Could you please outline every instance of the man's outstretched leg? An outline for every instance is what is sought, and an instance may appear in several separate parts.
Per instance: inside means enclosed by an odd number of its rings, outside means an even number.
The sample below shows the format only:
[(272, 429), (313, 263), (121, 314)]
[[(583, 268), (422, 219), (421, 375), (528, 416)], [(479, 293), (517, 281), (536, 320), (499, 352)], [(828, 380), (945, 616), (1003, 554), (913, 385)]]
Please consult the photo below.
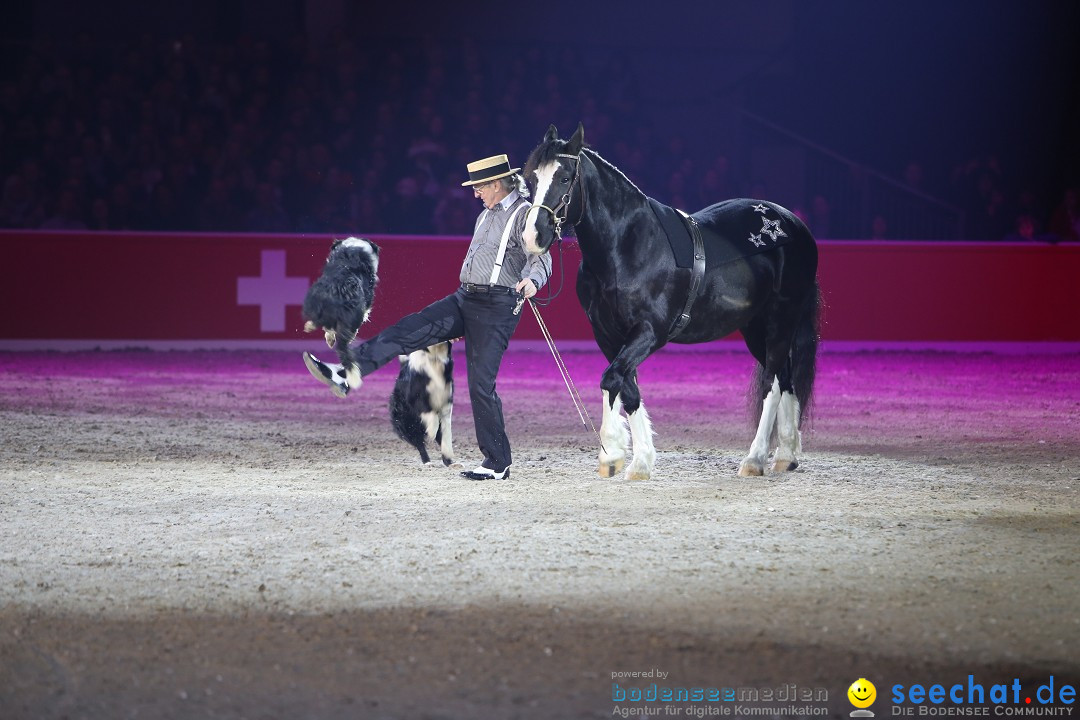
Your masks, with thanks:
[(465, 332), (460, 311), (462, 290), (430, 305), (419, 312), (407, 316), (355, 349), (354, 355), (359, 374), (354, 382), (349, 382), (342, 364), (323, 362), (307, 351), (303, 353), (303, 360), (311, 375), (329, 387), (336, 397), (345, 398), (351, 390), (359, 388), (363, 377), (401, 355), (406, 355), (416, 350), (462, 336)]

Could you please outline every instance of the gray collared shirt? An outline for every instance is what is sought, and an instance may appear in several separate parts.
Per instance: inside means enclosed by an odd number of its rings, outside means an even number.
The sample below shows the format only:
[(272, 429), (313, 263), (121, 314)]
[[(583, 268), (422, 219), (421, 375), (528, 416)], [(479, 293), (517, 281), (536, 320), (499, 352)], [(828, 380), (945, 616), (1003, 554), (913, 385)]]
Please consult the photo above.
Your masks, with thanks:
[(522, 280), (531, 279), (538, 289), (546, 283), (550, 275), (551, 267), (550, 255), (533, 256), (525, 251), (522, 239), (526, 216), (530, 203), (514, 190), (491, 210), (485, 210), (477, 219), (472, 240), (465, 257), (460, 273), (460, 282), (488, 285), (506, 224), (518, 205), (523, 207), (514, 219), (514, 226), (511, 231), (498, 280), (495, 284), (512, 287)]

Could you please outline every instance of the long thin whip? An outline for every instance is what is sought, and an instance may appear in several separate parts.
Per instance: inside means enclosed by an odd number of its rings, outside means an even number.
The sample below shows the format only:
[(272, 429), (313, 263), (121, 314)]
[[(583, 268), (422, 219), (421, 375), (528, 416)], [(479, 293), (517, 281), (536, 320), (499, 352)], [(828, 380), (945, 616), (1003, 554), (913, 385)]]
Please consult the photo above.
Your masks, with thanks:
[(529, 299), (528, 303), (535, 317), (543, 335), (547, 343), (581, 420), (583, 425), (592, 429), (597, 438), (602, 450), (606, 453), (601, 437), (595, 426), (579, 393), (571, 377), (564, 361), (557, 349), (552, 336), (534, 303)]

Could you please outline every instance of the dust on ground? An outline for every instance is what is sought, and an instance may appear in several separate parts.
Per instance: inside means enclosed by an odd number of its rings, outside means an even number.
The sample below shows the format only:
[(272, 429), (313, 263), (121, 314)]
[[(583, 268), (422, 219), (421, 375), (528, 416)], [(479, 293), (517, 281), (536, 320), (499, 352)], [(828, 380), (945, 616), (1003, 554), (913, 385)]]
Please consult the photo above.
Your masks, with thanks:
[[(657, 469), (648, 483), (596, 477), (596, 439), (580, 424), (549, 354), (510, 350), (499, 381), (516, 458), (509, 482), (473, 483), (440, 466), (421, 467), (416, 453), (393, 435), (385, 412), (394, 370), (376, 372), (347, 400), (338, 400), (306, 373), (296, 352), (101, 352), (0, 354), (0, 718), (611, 718), (618, 686), (825, 688), (829, 716), (848, 714), (847, 686), (862, 676), (878, 684), (877, 716), (888, 715), (889, 688), (895, 683), (1019, 682), (1029, 695), (1053, 674), (1059, 683), (1080, 681), (1077, 541), (1080, 524), (1080, 360), (1074, 356), (825, 352), (819, 364), (817, 399), (798, 471), (748, 479), (735, 476), (752, 436), (743, 407), (752, 361), (738, 352), (662, 352), (641, 367), (642, 394), (656, 426)], [(598, 423), (601, 360), (596, 352), (573, 352), (565, 360)], [(463, 362), (458, 365), (454, 436), (463, 463), (477, 462)], [(665, 707), (690, 718), (694, 703)]]

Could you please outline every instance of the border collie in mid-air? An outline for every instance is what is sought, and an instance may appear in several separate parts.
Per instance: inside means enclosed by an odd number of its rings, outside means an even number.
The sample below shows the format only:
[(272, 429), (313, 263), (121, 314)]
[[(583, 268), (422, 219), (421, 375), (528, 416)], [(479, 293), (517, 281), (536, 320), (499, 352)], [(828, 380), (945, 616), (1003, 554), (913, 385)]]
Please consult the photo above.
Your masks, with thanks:
[(390, 399), (390, 413), (392, 425), (398, 436), (417, 449), (424, 464), (431, 462), (425, 442), (429, 439), (439, 446), (443, 464), (449, 466), (455, 463), (452, 444), (451, 419), (453, 407), (453, 363), (450, 342), (443, 342), (407, 355), (400, 355), (401, 368)]
[[(307, 333), (319, 328), (323, 329), (327, 345), (336, 351), (341, 362), (347, 384), (335, 382), (333, 378), (323, 378), (337, 397), (345, 397), (350, 387), (358, 387), (362, 379), (350, 346), (361, 324), (367, 320), (373, 303), (377, 278), (379, 247), (374, 243), (363, 238), (351, 237), (333, 242), (321, 275), (308, 290), (303, 305), (304, 328)], [(326, 366), (308, 353), (304, 353), (305, 362), (311, 370), (313, 359), (316, 366)]]

